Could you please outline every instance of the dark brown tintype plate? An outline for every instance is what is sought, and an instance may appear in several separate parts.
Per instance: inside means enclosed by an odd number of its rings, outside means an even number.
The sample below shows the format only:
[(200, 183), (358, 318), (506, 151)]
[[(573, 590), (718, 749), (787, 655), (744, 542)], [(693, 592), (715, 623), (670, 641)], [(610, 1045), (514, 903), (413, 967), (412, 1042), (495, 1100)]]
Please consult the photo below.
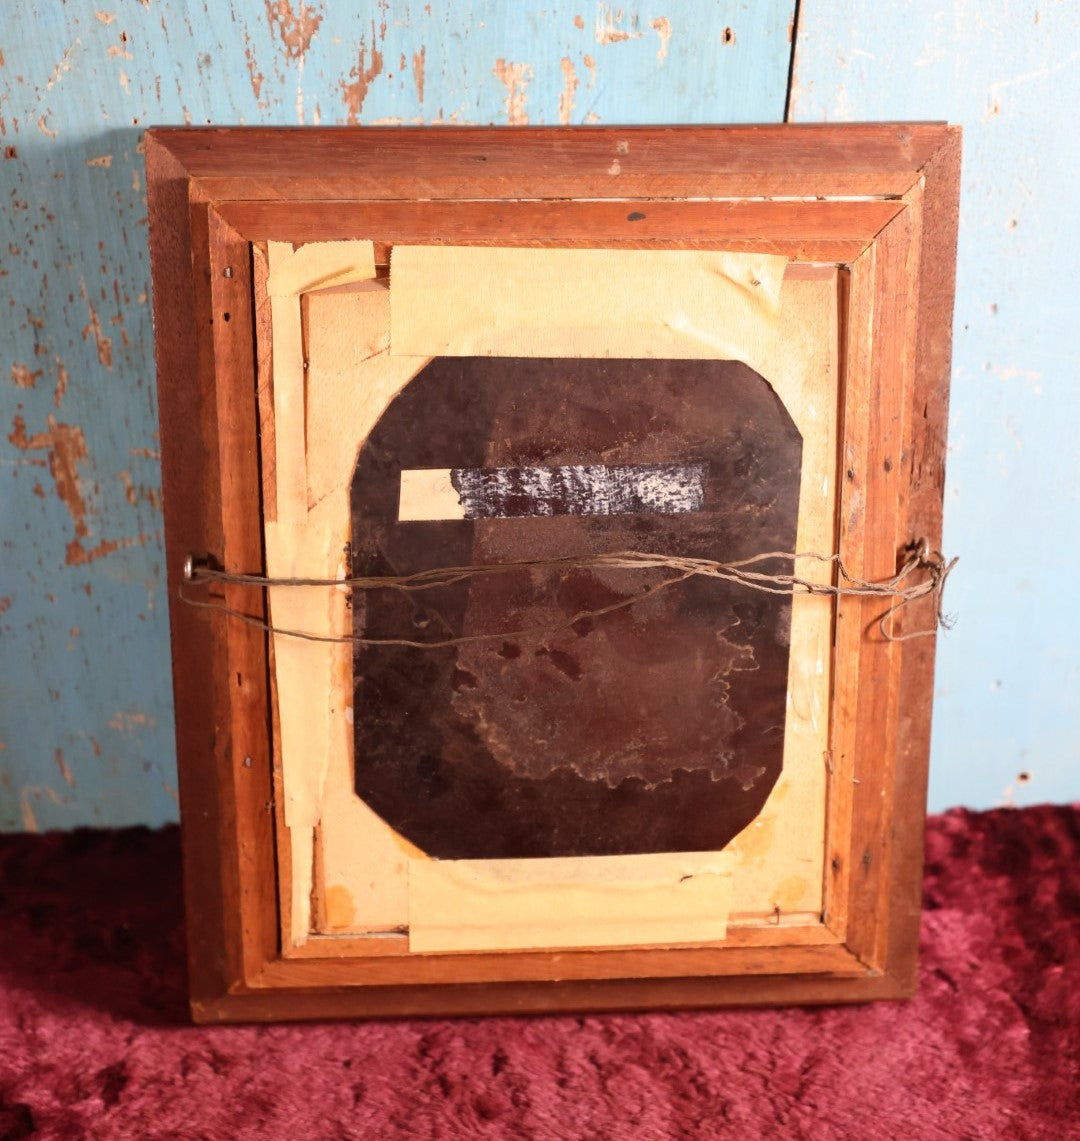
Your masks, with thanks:
[[(357, 644), (354, 660), (355, 785), (358, 795), (387, 823), (433, 858), (551, 857), (721, 849), (758, 814), (782, 769), (792, 599), (699, 576), (649, 593), (672, 570), (537, 567), (410, 593), (387, 589), (355, 592), (352, 621), (357, 638), (435, 641), (496, 631), (503, 636), (439, 649)], [(353, 574), (367, 576), (400, 575), (441, 567), (596, 555), (630, 550), (733, 562), (766, 552), (793, 552), (797, 529), (802, 442), (795, 424), (768, 383), (743, 363), (703, 360), (436, 358), (392, 401), (360, 451), (351, 491)], [(398, 519), (402, 471), (448, 468), (465, 518), (405, 522)], [(607, 614), (573, 620), (634, 596), (641, 600)], [(788, 572), (792, 562), (778, 559), (759, 569)]]

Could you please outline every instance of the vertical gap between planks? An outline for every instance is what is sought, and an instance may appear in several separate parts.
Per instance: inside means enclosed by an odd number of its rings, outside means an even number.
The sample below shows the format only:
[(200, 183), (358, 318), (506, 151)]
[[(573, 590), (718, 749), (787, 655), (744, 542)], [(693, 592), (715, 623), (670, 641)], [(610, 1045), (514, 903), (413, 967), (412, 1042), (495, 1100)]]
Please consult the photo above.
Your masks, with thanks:
[(790, 36), (789, 64), (787, 78), (783, 122), (787, 123), (791, 121), (792, 99), (796, 67), (796, 54), (801, 4), (801, 0), (794, 0)]

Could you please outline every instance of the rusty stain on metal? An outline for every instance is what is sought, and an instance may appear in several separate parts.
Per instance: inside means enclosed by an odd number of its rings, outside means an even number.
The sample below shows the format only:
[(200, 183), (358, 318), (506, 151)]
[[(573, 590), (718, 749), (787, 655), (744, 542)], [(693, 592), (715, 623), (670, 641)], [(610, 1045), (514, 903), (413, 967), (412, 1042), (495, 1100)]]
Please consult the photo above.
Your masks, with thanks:
[(492, 72), (505, 85), (507, 93), (504, 103), (507, 115), (507, 120), (510, 125), (526, 125), (529, 121), (525, 108), (526, 98), (526, 89), (533, 76), (533, 70), (530, 65), (522, 63), (508, 63), (504, 58), (499, 57)]

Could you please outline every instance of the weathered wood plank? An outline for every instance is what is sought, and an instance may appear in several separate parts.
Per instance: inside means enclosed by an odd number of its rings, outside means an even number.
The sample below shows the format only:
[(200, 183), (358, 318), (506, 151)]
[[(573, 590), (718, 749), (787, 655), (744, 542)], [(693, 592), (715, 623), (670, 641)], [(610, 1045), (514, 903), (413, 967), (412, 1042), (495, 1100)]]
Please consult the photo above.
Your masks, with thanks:
[(150, 2), (107, 5), (91, 0), (35, 5), (28, 0), (7, 0), (3, 6), (0, 76), (0, 251), (0, 421), (0, 497), (3, 519), (0, 628), (5, 654), (31, 668), (10, 671), (0, 690), (0, 829), (160, 823), (176, 819), (177, 805), (162, 529), (157, 397), (154, 391), (143, 137), (146, 124), (478, 123), (767, 122), (782, 118), (794, 0), (764, 0), (749, 10), (737, 0), (659, 11), (637, 2), (598, 6), (551, 0), (525, 20), (518, 4), (472, 0), (393, 6), (392, 18), (367, 4)]
[[(1080, 259), (1080, 230), (1073, 212), (1059, 208), (1074, 195), (1079, 139), (1071, 109), (1080, 104), (1080, 72), (1075, 55), (1080, 29), (1080, 9), (1074, 4), (998, 5), (991, 20), (957, 0), (915, 5), (854, 5), (843, 0), (801, 0), (792, 101), (793, 119), (802, 122), (941, 117), (964, 127), (964, 156), (944, 543), (961, 561), (949, 584), (947, 608), (959, 621), (939, 642), (930, 787), (930, 808), (1074, 801), (1080, 797), (1080, 767), (1075, 763), (1076, 685), (1080, 662), (1075, 622), (1061, 621), (1058, 577), (1026, 568), (1075, 565), (1080, 558), (1077, 486), (1074, 469), (1077, 405), (1075, 318), (1080, 302), (1075, 266)], [(1001, 565), (1002, 538), (1024, 558), (1011, 570)]]

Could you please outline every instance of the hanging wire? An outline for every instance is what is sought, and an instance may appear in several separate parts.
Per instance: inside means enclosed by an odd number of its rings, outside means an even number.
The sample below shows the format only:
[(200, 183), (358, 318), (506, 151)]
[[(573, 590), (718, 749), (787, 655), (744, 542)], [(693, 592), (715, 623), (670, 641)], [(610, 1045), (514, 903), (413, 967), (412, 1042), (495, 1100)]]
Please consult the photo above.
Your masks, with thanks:
[[(777, 595), (796, 593), (832, 597), (868, 597), (894, 600), (876, 623), (886, 641), (899, 642), (934, 635), (938, 629), (952, 626), (943, 609), (944, 586), (958, 559), (947, 560), (924, 540), (910, 545), (896, 574), (881, 581), (860, 580), (847, 572), (838, 554), (767, 552), (734, 562), (631, 551), (604, 554), (436, 568), (401, 576), (361, 576), (334, 578), (277, 577), (220, 570), (190, 556), (186, 559), (178, 596), (187, 605), (213, 611), (271, 633), (321, 643), (398, 646), (434, 649), (485, 641), (547, 634), (635, 605), (665, 589), (696, 577), (710, 578)], [(445, 588), (474, 578), (546, 570), (571, 570), (575, 569), (638, 570), (671, 570), (671, 576), (612, 604), (578, 612), (558, 623), (429, 640), (398, 638), (370, 638), (355, 634), (328, 635), (278, 626), (215, 599), (195, 599), (184, 587), (221, 585), (259, 588), (345, 588), (362, 591), (393, 590), (408, 593)], [(841, 582), (825, 584), (792, 574), (780, 574), (751, 569), (771, 560), (790, 561), (806, 559), (834, 565)], [(933, 624), (927, 628), (896, 635), (892, 630), (897, 613), (925, 597), (933, 600)]]

